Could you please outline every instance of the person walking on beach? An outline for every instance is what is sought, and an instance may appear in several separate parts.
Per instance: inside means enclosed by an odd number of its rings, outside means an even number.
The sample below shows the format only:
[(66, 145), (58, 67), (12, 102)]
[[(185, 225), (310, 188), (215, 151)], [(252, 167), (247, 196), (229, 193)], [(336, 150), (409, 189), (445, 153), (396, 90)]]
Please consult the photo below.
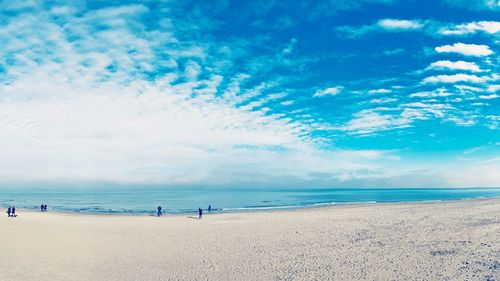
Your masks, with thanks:
[(157, 215), (158, 217), (162, 215), (162, 208), (163, 207), (159, 206), (157, 208)]
[(41, 212), (44, 212), (44, 205), (42, 205), (44, 204), (40, 205), (40, 208)]
[(200, 207), (198, 210), (199, 218), (200, 219), (202, 219), (203, 211)]
[(209, 214), (211, 211), (211, 205), (209, 203), (208, 210)]
[(45, 204), (44, 207), (44, 211), (47, 212), (47, 204)]
[(10, 216), (11, 218), (11, 207), (8, 207), (7, 213), (9, 218)]
[(16, 217), (15, 210), (16, 210), (14, 205), (11, 210), (11, 214), (13, 214), (10, 216), (15, 217)]

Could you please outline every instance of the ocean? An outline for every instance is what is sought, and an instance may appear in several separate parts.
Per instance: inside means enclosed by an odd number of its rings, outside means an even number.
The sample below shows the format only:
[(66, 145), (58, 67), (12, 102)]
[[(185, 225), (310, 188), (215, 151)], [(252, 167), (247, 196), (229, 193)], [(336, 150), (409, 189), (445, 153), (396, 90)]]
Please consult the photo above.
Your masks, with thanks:
[(157, 206), (161, 206), (166, 213), (188, 213), (195, 212), (198, 207), (205, 209), (210, 205), (218, 212), (234, 212), (256, 210), (265, 210), (295, 208), (302, 208), (340, 204), (380, 203), (397, 202), (438, 201), (485, 198), (500, 198), (500, 188), (428, 188), (370, 189), (284, 188), (262, 188), (258, 189), (238, 188), (163, 188), (128, 187), (123, 189), (113, 188), (98, 188), (73, 190), (67, 189), (0, 189), (0, 207), (16, 206), (18, 208), (39, 209), (40, 204), (47, 204), (50, 211), (109, 214), (154, 214)]

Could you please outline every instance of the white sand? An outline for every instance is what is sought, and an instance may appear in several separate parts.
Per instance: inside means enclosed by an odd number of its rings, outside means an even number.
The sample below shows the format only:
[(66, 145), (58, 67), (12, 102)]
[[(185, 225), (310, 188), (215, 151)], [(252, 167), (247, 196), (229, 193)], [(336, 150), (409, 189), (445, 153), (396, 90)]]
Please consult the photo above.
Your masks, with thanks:
[(202, 221), (182, 216), (171, 217), (78, 215), (55, 213), (20, 212), (18, 218), (10, 219), (5, 215), (0, 216), (0, 281), (19, 280), (72, 280), (335, 280), (500, 280), (500, 199), (489, 200), (431, 203), (343, 206), (306, 210), (208, 215)]

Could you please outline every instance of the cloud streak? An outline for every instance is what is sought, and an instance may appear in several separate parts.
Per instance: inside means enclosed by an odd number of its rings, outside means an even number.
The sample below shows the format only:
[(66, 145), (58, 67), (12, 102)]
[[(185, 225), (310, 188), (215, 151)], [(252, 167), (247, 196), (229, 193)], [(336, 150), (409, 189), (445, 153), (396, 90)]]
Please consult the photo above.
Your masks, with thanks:
[(466, 56), (473, 56), (480, 57), (492, 55), (493, 51), (486, 45), (472, 44), (456, 43), (452, 44), (454, 45), (446, 45), (435, 47), (435, 51), (438, 53), (453, 53), (460, 54)]
[(429, 19), (425, 20), (421, 19), (392, 19), (381, 19), (369, 25), (355, 26), (342, 26), (337, 28), (337, 30), (351, 38), (357, 38), (371, 33), (380, 32), (420, 32), (432, 37), (463, 37), (477, 34), (481, 34), (491, 36), (497, 36), (500, 32), (500, 22), (496, 21), (477, 21), (455, 24), (457, 23), (441, 22)]
[(442, 28), (440, 31), (441, 34), (446, 35), (464, 35), (473, 34), (479, 32), (483, 32), (489, 34), (496, 34), (500, 33), (500, 22), (492, 21), (479, 21), (477, 22), (473, 22)]
[(319, 90), (317, 90), (313, 96), (314, 97), (321, 97), (330, 96), (334, 96), (338, 94), (342, 91), (343, 87), (339, 86), (335, 87), (331, 87)]
[(429, 67), (431, 69), (438, 69), (461, 70), (465, 70), (473, 72), (480, 72), (482, 71), (479, 66), (475, 63), (474, 62), (458, 61), (440, 60), (442, 61), (437, 61), (430, 64)]

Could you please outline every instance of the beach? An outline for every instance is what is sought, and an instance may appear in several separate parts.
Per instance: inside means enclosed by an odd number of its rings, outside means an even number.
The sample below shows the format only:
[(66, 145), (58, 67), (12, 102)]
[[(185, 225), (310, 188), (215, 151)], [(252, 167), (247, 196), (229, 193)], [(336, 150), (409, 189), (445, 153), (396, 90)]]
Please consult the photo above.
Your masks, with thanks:
[(19, 280), (222, 280), (500, 280), (500, 199), (486, 199), (442, 202), (369, 204), (360, 204), (278, 211), (207, 214), (200, 221), (196, 215), (167, 215), (162, 217), (122, 215), (93, 215), (49, 212), (45, 213), (18, 210), (18, 217), (9, 219), (5, 213), (0, 217), (0, 228), (2, 235), (0, 242), (0, 281)]

